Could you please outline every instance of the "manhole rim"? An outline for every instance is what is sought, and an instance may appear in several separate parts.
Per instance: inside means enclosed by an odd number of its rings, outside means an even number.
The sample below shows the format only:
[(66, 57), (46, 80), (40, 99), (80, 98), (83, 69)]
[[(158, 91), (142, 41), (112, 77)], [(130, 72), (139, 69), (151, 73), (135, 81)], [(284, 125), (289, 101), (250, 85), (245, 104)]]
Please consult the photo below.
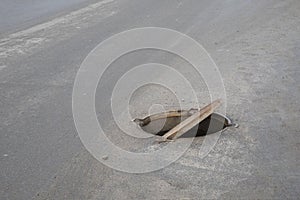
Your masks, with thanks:
[[(214, 115), (216, 120), (220, 120), (217, 118), (221, 118), (224, 119), (224, 123), (225, 127), (217, 132), (222, 132), (226, 130), (227, 130), (227, 128), (232, 126), (236, 126), (236, 124), (232, 122), (232, 120), (227, 116), (221, 113), (217, 112), (213, 112), (210, 116)], [(190, 108), (192, 109), (182, 110), (174, 110), (158, 113), (154, 113), (156, 114), (149, 115), (143, 118), (142, 120), (147, 118), (150, 118), (157, 115), (163, 115), (168, 113), (177, 112), (188, 113), (191, 111), (196, 110), (198, 109)], [(147, 131), (142, 127), (144, 127), (150, 124), (151, 122), (155, 122), (156, 120), (160, 120), (164, 118), (157, 118), (159, 119), (154, 119), (154, 120), (149, 122), (145, 125), (142, 125), (136, 122), (136, 123), (138, 127), (142, 131), (147, 134), (156, 135), (158, 135)], [(174, 118), (179, 116), (172, 116), (170, 117), (165, 117), (165, 119), (170, 118)], [(135, 121), (137, 119), (141, 120), (142, 119), (136, 118), (135, 119), (131, 121)], [(175, 124), (174, 128), (176, 126)]]

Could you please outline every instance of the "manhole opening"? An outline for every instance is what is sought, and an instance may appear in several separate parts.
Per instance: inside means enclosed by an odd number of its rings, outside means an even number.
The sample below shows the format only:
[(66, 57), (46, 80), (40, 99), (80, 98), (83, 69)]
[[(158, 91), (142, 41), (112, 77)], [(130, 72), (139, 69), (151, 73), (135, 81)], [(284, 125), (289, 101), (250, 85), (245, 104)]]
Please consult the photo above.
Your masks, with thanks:
[[(150, 116), (143, 119), (135, 119), (135, 121), (139, 124), (143, 131), (144, 131), (151, 134), (162, 136), (167, 132), (173, 128), (188, 117), (191, 115), (189, 114), (185, 114), (187, 115), (162, 117), (161, 118)], [(204, 120), (182, 135), (181, 137), (197, 137), (204, 136), (206, 135), (215, 133), (225, 129), (228, 127), (233, 125), (230, 119), (227, 117), (221, 114), (217, 113), (214, 113), (208, 117)], [(181, 112), (185, 112), (189, 113), (189, 111), (179, 111)]]

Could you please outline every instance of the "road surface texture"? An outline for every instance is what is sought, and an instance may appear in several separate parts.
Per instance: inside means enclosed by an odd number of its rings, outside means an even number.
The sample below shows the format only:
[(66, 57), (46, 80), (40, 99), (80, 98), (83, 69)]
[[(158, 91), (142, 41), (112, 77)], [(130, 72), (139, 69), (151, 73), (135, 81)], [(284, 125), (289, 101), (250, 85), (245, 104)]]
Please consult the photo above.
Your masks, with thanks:
[[(79, 1), (53, 3), (49, 1), (5, 1), (1, 1), (0, 77), (0, 147), (1, 151), (0, 160), (0, 199), (193, 199), (219, 198), (224, 199), (238, 198), (255, 199), (300, 199), (300, 139), (299, 135), (300, 129), (299, 117), (300, 111), (300, 0), (260, 0), (246, 1), (242, 0), (164, 1), (130, 0)], [(76, 131), (72, 115), (72, 90), (76, 73), (85, 57), (98, 43), (115, 34), (129, 29), (147, 26), (155, 26), (173, 29), (189, 35), (204, 46), (216, 63), (222, 75), (227, 95), (227, 114), (241, 126), (237, 129), (231, 128), (223, 132), (217, 143), (207, 157), (202, 160), (197, 155), (203, 139), (199, 137), (195, 139), (191, 147), (180, 159), (163, 169), (154, 172), (142, 174), (133, 174), (116, 171), (100, 163), (83, 146)], [(135, 150), (140, 147), (138, 140), (119, 134), (120, 130), (112, 123), (111, 114), (108, 108), (112, 87), (120, 76), (130, 68), (139, 64), (154, 62), (168, 64), (179, 69), (184, 66), (183, 61), (170, 54), (149, 50), (133, 53), (113, 63), (96, 95), (96, 105), (97, 113), (106, 130), (115, 137), (108, 136), (113, 142), (124, 149)], [(153, 102), (165, 105), (167, 109), (176, 108), (176, 103), (170, 94), (162, 88), (154, 86), (145, 87), (136, 92), (131, 101), (132, 115), (138, 116), (145, 115)], [(202, 105), (207, 104), (210, 98), (199, 82), (199, 94)], [(187, 67), (183, 73), (193, 79), (193, 72)], [(193, 106), (193, 102), (186, 99), (183, 103), (186, 108)]]
[(81, 8), (82, 6), (86, 6), (90, 3), (97, 2), (97, 0), (80, 0), (64, 1), (42, 0), (44, 1), (36, 0), (1, 0), (0, 8), (1, 12), (0, 27), (0, 35), (6, 35), (23, 29), (28, 28), (38, 23), (44, 22), (51, 19), (67, 13), (77, 8)]

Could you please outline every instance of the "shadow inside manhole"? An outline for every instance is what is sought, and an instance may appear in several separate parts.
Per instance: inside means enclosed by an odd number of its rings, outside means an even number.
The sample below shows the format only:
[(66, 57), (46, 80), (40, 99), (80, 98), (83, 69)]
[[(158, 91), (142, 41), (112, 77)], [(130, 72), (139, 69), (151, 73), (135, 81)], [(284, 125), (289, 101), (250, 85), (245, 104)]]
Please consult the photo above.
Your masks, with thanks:
[[(188, 111), (171, 111), (167, 113), (158, 114), (149, 116), (143, 119), (135, 119), (134, 121), (141, 127), (143, 131), (156, 135), (162, 136), (177, 125), (187, 118), (192, 115), (195, 110), (192, 109)], [(214, 133), (218, 132), (225, 129), (230, 126), (235, 126), (228, 117), (218, 113), (214, 113), (208, 117), (204, 120), (182, 135), (183, 138), (190, 137), (196, 137), (203, 136)]]

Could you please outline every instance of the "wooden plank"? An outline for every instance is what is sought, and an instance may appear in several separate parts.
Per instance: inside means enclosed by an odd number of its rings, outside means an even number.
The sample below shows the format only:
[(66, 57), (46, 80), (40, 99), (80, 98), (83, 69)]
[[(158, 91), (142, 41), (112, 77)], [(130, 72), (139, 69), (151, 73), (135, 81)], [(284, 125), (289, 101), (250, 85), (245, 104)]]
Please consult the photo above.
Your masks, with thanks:
[(213, 102), (197, 112), (179, 124), (162, 136), (164, 142), (165, 141), (172, 139), (175, 139), (179, 137), (198, 124), (212, 114), (221, 104), (221, 100), (219, 99)]
[(193, 108), (189, 110), (185, 110), (169, 111), (167, 112), (154, 114), (149, 116), (142, 119), (137, 118), (133, 120), (133, 121), (137, 123), (142, 127), (147, 125), (152, 121), (158, 120), (161, 119), (165, 119), (175, 117), (188, 117), (192, 115), (191, 113), (194, 112), (198, 111), (197, 109), (193, 109)]

